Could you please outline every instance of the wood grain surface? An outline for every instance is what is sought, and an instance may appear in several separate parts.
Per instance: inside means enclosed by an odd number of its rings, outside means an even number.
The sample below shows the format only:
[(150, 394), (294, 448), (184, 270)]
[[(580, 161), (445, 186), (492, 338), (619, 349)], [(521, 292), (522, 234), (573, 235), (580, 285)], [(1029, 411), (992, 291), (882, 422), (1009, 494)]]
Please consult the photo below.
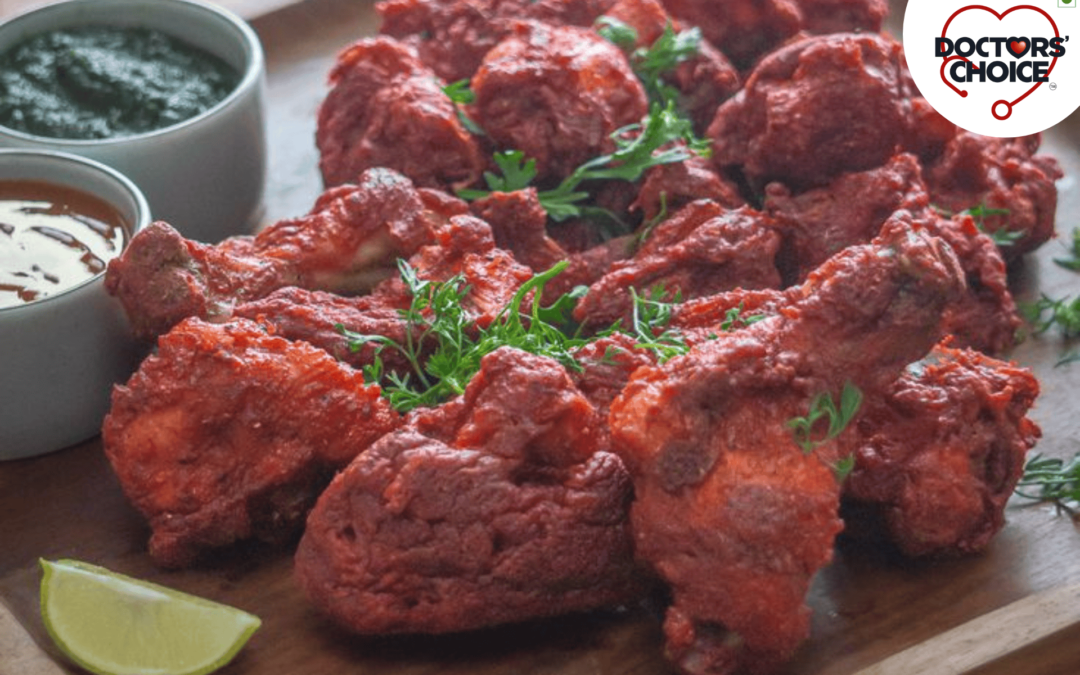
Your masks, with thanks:
[[(312, 610), (291, 578), (291, 551), (253, 546), (237, 550), (208, 567), (173, 573), (154, 568), (145, 551), (148, 529), (125, 500), (95, 438), (84, 443), (40, 458), (0, 463), (0, 675), (78, 673), (59, 659), (44, 633), (37, 609), (38, 558), (75, 557), (237, 606), (261, 616), (264, 625), (223, 675), (287, 675), (316, 673), (510, 675), (669, 675), (673, 672), (663, 659), (658, 609), (647, 601), (631, 607), (439, 638), (360, 639), (342, 634)], [(1080, 633), (1075, 622), (1080, 566), (1080, 530), (1071, 518), (1050, 506), (1013, 503), (1007, 510), (1008, 525), (984, 555), (958, 560), (904, 561), (887, 550), (841, 540), (835, 561), (816, 578), (809, 601), (814, 610), (812, 636), (782, 675), (907, 675), (970, 672), (979, 675), (1062, 675), (1080, 673)], [(377, 25), (371, 2), (352, 0), (308, 0), (272, 12), (249, 15), (266, 48), (269, 77), (270, 186), (266, 198), (266, 222), (307, 212), (320, 188), (314, 139), (315, 114), (334, 55), (349, 42), (373, 31)], [(1080, 363), (1054, 368), (1063, 350), (1078, 347), (1049, 336), (1025, 340), (1011, 357), (1036, 371), (1044, 390), (1032, 415), (1045, 431), (1037, 450), (1051, 456), (1068, 457), (1080, 450)], [(1076, 180), (1080, 173), (1080, 117), (1075, 115), (1045, 134), (1045, 150), (1059, 157), (1067, 175), (1060, 183), (1059, 234), (1080, 225)], [(1080, 294), (1080, 276), (1060, 269), (1050, 259), (1063, 253), (1062, 242), (1051, 242), (1022, 265), (1012, 282), (1019, 300), (1032, 300), (1042, 291), (1056, 297)], [(946, 663), (947, 655), (989, 652), (956, 670)], [(11, 12), (13, 0), (2, 0), (0, 14)]]

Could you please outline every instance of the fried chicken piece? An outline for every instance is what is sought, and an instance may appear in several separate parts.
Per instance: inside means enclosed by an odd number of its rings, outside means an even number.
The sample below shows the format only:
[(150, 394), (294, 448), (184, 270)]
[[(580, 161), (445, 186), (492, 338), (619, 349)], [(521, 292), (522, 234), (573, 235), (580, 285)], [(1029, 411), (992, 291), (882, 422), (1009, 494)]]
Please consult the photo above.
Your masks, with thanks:
[(941, 309), (962, 289), (961, 273), (955, 257), (939, 240), (894, 221), (871, 244), (847, 248), (810, 275), (781, 312), (734, 332), (722, 332), (659, 368), (640, 367), (610, 409), (612, 443), (632, 474), (636, 498), (630, 510), (637, 554), (649, 562), (671, 587), (673, 601), (664, 623), (668, 654), (684, 673), (766, 672), (789, 658), (809, 632), (809, 610), (803, 601), (814, 573), (831, 559), (834, 539), (842, 526), (837, 514), (841, 489), (830, 465), (836, 456), (837, 441), (825, 439), (808, 454), (797, 443), (788, 422), (808, 412), (812, 398), (826, 392), (835, 397), (848, 380), (869, 395), (894, 381), (904, 366), (925, 354), (937, 340)]
[(558, 362), (505, 347), (487, 355), (464, 395), (438, 408), (417, 411), (406, 427), (382, 438), (334, 479), (312, 512), (295, 558), (295, 577), (314, 604), (345, 629), (362, 634), (451, 632), (611, 605), (634, 598), (642, 589), (633, 556), (626, 513), (632, 486), (619, 458), (598, 448), (600, 418)]
[(932, 208), (918, 160), (912, 154), (902, 153), (895, 156), (884, 166), (866, 171), (842, 174), (826, 186), (795, 194), (781, 183), (767, 185), (764, 209), (774, 217), (785, 237), (779, 264), (786, 280), (801, 280), (811, 270), (844, 247), (864, 243), (876, 236), (884, 222), (895, 216), (916, 221), (930, 233), (943, 239), (953, 248), (965, 272), (967, 289), (960, 299), (946, 309), (944, 330), (955, 335), (957, 346), (967, 346), (990, 353), (1001, 353), (1013, 346), (1021, 319), (1009, 288), (1005, 263), (993, 239), (979, 231), (970, 216), (944, 217)]
[[(292, 340), (302, 340), (321, 348), (355, 367), (370, 365), (378, 354), (387, 370), (408, 369), (412, 366), (395, 350), (379, 350), (376, 342), (368, 342), (356, 350), (341, 329), (364, 335), (384, 337), (404, 345), (411, 331), (413, 340), (421, 340), (421, 326), (410, 326), (400, 313), (412, 304), (412, 292), (398, 274), (382, 282), (367, 295), (349, 298), (326, 292), (287, 287), (260, 299), (236, 306), (233, 315), (271, 322), (277, 334)], [(469, 322), (483, 326), (490, 324), (507, 305), (522, 284), (533, 276), (532, 271), (519, 263), (507, 252), (496, 247), (488, 223), (470, 216), (452, 216), (447, 224), (437, 229), (435, 243), (423, 247), (406, 261), (420, 281), (445, 282), (460, 276), (467, 291), (462, 301)]]
[(147, 340), (155, 337), (190, 315), (213, 321), (227, 321), (236, 303), (257, 299), (287, 285), (345, 293), (363, 292), (395, 272), (394, 259), (412, 255), (420, 246), (433, 242), (435, 229), (452, 215), (466, 211), (465, 203), (415, 188), (409, 180), (394, 171), (373, 168), (360, 176), (358, 184), (329, 189), (320, 196), (307, 216), (278, 221), (254, 236), (233, 237), (213, 246), (187, 240), (165, 223), (155, 223), (136, 234), (120, 256), (109, 263), (105, 280), (107, 290), (121, 301), (136, 335)]
[(785, 239), (782, 265), (785, 281), (802, 282), (812, 270), (846, 247), (869, 242), (879, 233), (883, 224), (899, 209), (922, 210), (929, 206), (918, 160), (911, 154), (896, 154), (884, 165), (865, 171), (843, 173), (824, 186), (798, 192), (779, 182), (773, 182), (766, 186), (763, 210), (774, 218)]
[(417, 186), (452, 190), (470, 185), (478, 180), (487, 163), (478, 141), (462, 123), (455, 105), (444, 91), (435, 73), (423, 64), (413, 50), (391, 38), (383, 36), (358, 41), (341, 52), (329, 76), (331, 88), (320, 105), (317, 121), (316, 142), (320, 156), (319, 165), (325, 187), (355, 182), (363, 171), (377, 166), (395, 170), (410, 178)]
[(487, 53), (471, 82), (475, 100), (468, 108), (472, 116), (497, 147), (517, 149), (536, 162), (536, 183), (542, 186), (565, 177), (587, 160), (616, 150), (611, 134), (622, 127), (640, 122), (648, 111), (646, 95), (624, 54), (613, 44), (591, 30), (572, 26), (555, 26), (534, 22), (519, 22), (512, 33)]
[(987, 232), (1003, 231), (1017, 234), (1018, 238), (1002, 248), (1002, 255), (1010, 262), (1037, 248), (1053, 236), (1057, 201), (1057, 191), (1054, 183), (1064, 175), (1055, 158), (1037, 154), (1040, 143), (1039, 135), (1016, 138), (992, 138), (960, 130), (945, 146), (942, 155), (925, 167), (924, 175), (932, 203), (939, 208), (955, 213), (974, 208), (982, 208), (981, 226)]
[(635, 200), (631, 206), (631, 210), (640, 210), (645, 223), (652, 222), (666, 212), (673, 213), (693, 201), (706, 198), (732, 211), (746, 204), (735, 184), (717, 172), (709, 159), (695, 155), (686, 160), (653, 167), (646, 171)]
[(496, 245), (511, 252), (517, 260), (536, 271), (542, 271), (569, 257), (568, 252), (557, 242), (549, 236), (547, 231), (548, 215), (539, 200), (537, 189), (530, 187), (509, 192), (495, 191), (484, 197), (474, 200), (470, 206), (472, 212), (491, 225)]
[(844, 437), (844, 453), (853, 452), (857, 462), (844, 487), (845, 518), (871, 518), (875, 531), (882, 530), (908, 556), (969, 554), (982, 551), (1004, 524), (1004, 508), (1022, 474), (1027, 451), (1033, 447), (1041, 431), (1026, 415), (1039, 393), (1038, 382), (1028, 370), (972, 351), (941, 346), (910, 367), (880, 395), (867, 400), (854, 434)]
[(943, 319), (943, 331), (954, 336), (954, 346), (971, 348), (990, 354), (1002, 354), (1016, 345), (1018, 332), (1023, 323), (1018, 307), (1009, 288), (1006, 264), (1001, 249), (990, 236), (980, 230), (971, 216), (957, 216), (946, 218), (932, 212), (926, 212), (920, 220), (927, 230), (947, 243), (957, 255), (965, 272), (966, 290), (960, 300), (947, 307)]
[(579, 322), (604, 328), (619, 320), (629, 321), (633, 310), (632, 288), (647, 297), (654, 287), (661, 286), (668, 297), (652, 299), (670, 301), (677, 296), (684, 299), (709, 295), (739, 287), (748, 289), (780, 286), (780, 278), (774, 262), (781, 238), (764, 214), (745, 207), (730, 211), (709, 200), (698, 200), (686, 206), (653, 228), (632, 258), (615, 263), (609, 272), (590, 287), (575, 309), (574, 316)]
[(879, 32), (889, 11), (889, 3), (885, 0), (795, 0), (803, 17), (802, 26), (805, 31), (815, 34), (822, 34), (858, 31), (872, 33)]
[(900, 44), (882, 35), (840, 33), (801, 39), (780, 48), (763, 58), (750, 74), (743, 89), (720, 107), (706, 134), (712, 140), (714, 162), (722, 169), (739, 169), (756, 190), (776, 180), (798, 191), (825, 184), (843, 172), (863, 171), (886, 164), (906, 137), (911, 106)]
[(295, 535), (302, 525), (304, 517), (334, 473), (381, 436), (398, 426), (399, 419), (375, 386), (365, 385), (362, 375), (310, 345), (271, 335), (269, 327), (241, 319), (220, 326), (190, 317), (158, 340), (158, 351), (146, 359), (125, 385), (116, 386), (102, 432), (105, 451), (126, 496), (148, 521), (153, 532), (149, 544), (150, 556), (160, 566), (174, 568), (193, 564), (204, 552), (251, 538), (277, 542)]

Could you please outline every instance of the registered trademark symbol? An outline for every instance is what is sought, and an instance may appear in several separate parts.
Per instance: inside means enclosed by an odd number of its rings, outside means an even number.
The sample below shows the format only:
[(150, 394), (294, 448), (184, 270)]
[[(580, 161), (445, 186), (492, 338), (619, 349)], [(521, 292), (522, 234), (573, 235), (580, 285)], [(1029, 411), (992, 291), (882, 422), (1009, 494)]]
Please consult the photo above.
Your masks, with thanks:
[(1049, 88), (1052, 92), (1053, 91), (1057, 89), (1057, 85), (1056, 82), (1050, 82), (1049, 84)]

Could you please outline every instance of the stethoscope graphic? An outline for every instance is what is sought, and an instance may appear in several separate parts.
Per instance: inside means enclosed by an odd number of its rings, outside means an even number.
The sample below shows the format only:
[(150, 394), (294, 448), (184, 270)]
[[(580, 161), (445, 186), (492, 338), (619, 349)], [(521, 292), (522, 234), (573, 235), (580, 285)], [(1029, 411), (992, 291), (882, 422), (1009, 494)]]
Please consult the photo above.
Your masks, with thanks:
[[(1000, 22), (1006, 16), (1015, 11), (1026, 9), (1032, 10), (1040, 13), (1047, 19), (1053, 28), (1055, 37), (1061, 38), (1057, 25), (1049, 14), (1041, 8), (1030, 5), (1022, 5), (1013, 7), (1001, 13), (983, 5), (971, 5), (962, 8), (953, 13), (945, 23), (940, 37), (945, 38), (951, 22), (960, 14), (968, 10), (983, 10), (993, 14)], [(1036, 83), (1024, 93), (1011, 101), (1002, 99), (994, 102), (991, 107), (991, 113), (997, 120), (1006, 120), (1011, 116), (1013, 107), (1033, 93), (1043, 82)], [(960, 96), (966, 98), (969, 93), (965, 90), (961, 90), (946, 78), (945, 71), (950, 61), (959, 60), (971, 63), (967, 57), (956, 55), (952, 55), (943, 58), (940, 74), (943, 82)], [(1052, 72), (1058, 57), (1054, 56), (1046, 72), (1047, 76)], [(1019, 56), (1027, 51), (1028, 46), (1025, 42), (1022, 50), (1018, 53), (1014, 51)], [(1004, 112), (999, 114), (1000, 107), (1004, 107)], [(1013, 49), (1010, 44), (1009, 49)]]

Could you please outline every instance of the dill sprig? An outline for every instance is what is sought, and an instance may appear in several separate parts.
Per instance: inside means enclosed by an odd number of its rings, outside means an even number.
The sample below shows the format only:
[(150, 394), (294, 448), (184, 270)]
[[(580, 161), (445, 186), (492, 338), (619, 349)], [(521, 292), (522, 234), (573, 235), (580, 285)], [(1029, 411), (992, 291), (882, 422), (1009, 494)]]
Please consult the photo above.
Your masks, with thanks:
[(1070, 245), (1066, 247), (1068, 257), (1053, 259), (1054, 263), (1061, 267), (1071, 271), (1080, 272), (1080, 228), (1074, 227), (1071, 232)]
[[(470, 289), (460, 274), (443, 281), (422, 280), (407, 262), (398, 260), (399, 271), (411, 297), (410, 307), (398, 311), (406, 326), (404, 343), (384, 336), (355, 333), (338, 324), (337, 329), (348, 339), (350, 350), (357, 351), (370, 342), (377, 346), (373, 364), (363, 367), (366, 380), (379, 383), (394, 408), (403, 412), (419, 407), (434, 406), (464, 391), (467, 384), (479, 370), (482, 357), (503, 346), (511, 346), (530, 353), (551, 357), (568, 369), (581, 370), (571, 351), (585, 342), (581, 339), (570, 336), (543, 318), (542, 313), (563, 312), (540, 307), (543, 286), (569, 265), (563, 260), (545, 272), (535, 275), (519, 287), (508, 303), (487, 327), (478, 327), (463, 306)], [(405, 374), (385, 370), (381, 354), (386, 348), (398, 351), (409, 365)], [(522, 306), (531, 293), (533, 298), (529, 314), (523, 314)]]
[(1015, 489), (1015, 494), (1023, 498), (1039, 502), (1049, 502), (1066, 511), (1075, 517), (1077, 507), (1080, 503), (1080, 452), (1067, 461), (1059, 458), (1046, 457), (1039, 453), (1033, 453), (1026, 461), (1022, 475)]
[(645, 295), (640, 295), (633, 286), (629, 289), (633, 303), (631, 327), (629, 331), (623, 331), (621, 324), (617, 324), (616, 330), (626, 332), (637, 339), (636, 347), (653, 351), (661, 363), (688, 352), (690, 348), (681, 332), (669, 326), (675, 305), (681, 301), (681, 294), (676, 292), (671, 302), (662, 299), (667, 294), (662, 285), (656, 285)]
[(1031, 324), (1035, 335), (1047, 332), (1052, 327), (1057, 327), (1064, 338), (1069, 339), (1080, 336), (1080, 297), (1071, 300), (1069, 296), (1059, 299), (1054, 299), (1042, 293), (1039, 299), (1034, 302), (1021, 304), (1020, 309)]

